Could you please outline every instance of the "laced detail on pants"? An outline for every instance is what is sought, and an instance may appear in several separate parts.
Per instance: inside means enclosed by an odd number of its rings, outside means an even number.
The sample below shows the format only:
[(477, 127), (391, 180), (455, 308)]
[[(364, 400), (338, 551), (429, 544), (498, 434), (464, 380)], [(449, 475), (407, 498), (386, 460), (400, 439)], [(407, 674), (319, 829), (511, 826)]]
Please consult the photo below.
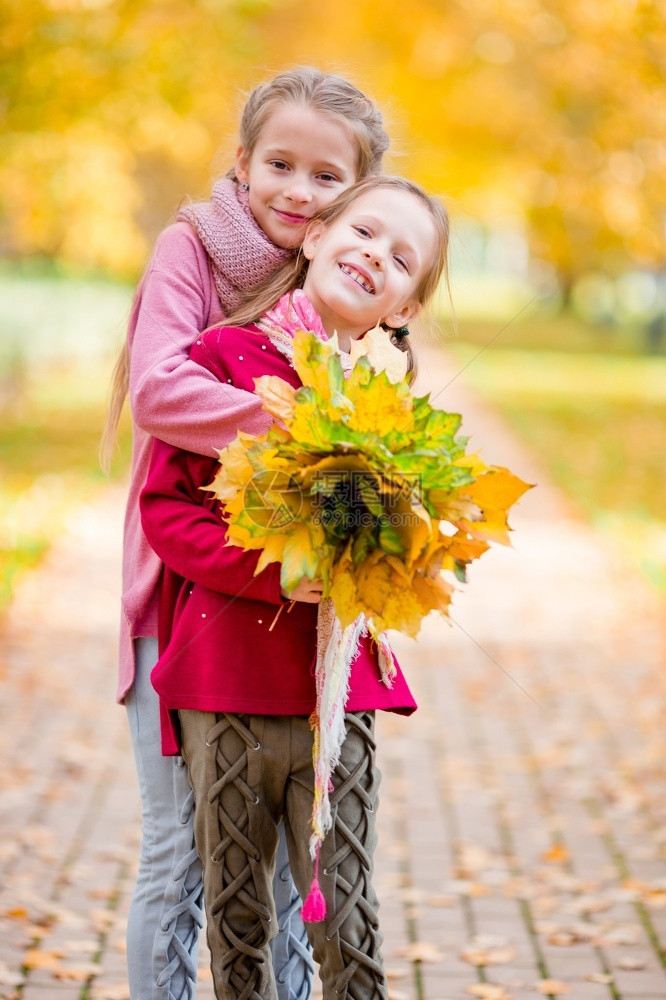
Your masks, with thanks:
[(347, 741), (356, 743), (361, 757), (350, 772), (342, 763), (336, 768), (333, 779), (334, 789), (330, 797), (334, 819), (336, 853), (326, 858), (325, 874), (335, 877), (335, 914), (326, 924), (326, 937), (331, 939), (338, 934), (344, 966), (335, 983), (335, 992), (339, 997), (354, 1000), (386, 1000), (387, 995), (384, 972), (380, 954), (381, 939), (377, 910), (377, 901), (371, 886), (371, 858), (363, 844), (368, 844), (368, 823), (376, 802), (379, 773), (374, 767), (376, 746), (372, 729), (372, 716), (367, 713), (350, 713), (346, 715)]
[[(210, 909), (211, 918), (218, 922), (221, 935), (227, 947), (222, 975), (230, 991), (240, 1000), (261, 1000), (261, 984), (265, 975), (263, 951), (271, 936), (271, 915), (267, 906), (257, 899), (250, 860), (260, 861), (260, 853), (248, 838), (249, 810), (260, 802), (244, 778), (248, 767), (247, 754), (261, 749), (251, 731), (235, 716), (224, 714), (206, 736), (206, 744), (215, 747), (215, 759), (218, 770), (222, 775), (208, 791), (208, 804), (216, 807), (220, 826), (220, 841), (210, 857), (210, 862), (220, 865), (221, 890), (213, 900)], [(237, 759), (227, 760), (222, 752), (220, 741), (234, 729), (240, 744)], [(234, 923), (247, 925), (248, 929), (241, 937), (235, 932), (224, 911), (233, 901)], [(228, 790), (232, 786), (237, 794), (231, 800)]]
[[(162, 933), (171, 933), (165, 944), (165, 956), (167, 963), (156, 978), (156, 984), (161, 987), (169, 985), (168, 1000), (194, 1000), (196, 988), (197, 968), (193, 960), (192, 951), (200, 930), (203, 926), (203, 887), (197, 850), (193, 838), (191, 848), (179, 861), (172, 872), (173, 887), (171, 895), (178, 901), (162, 914), (161, 927)], [(194, 809), (194, 793), (190, 790), (181, 808), (179, 822), (184, 826), (189, 825)], [(184, 973), (183, 991), (177, 997), (172, 988), (172, 980), (181, 965)], [(195, 874), (193, 878), (187, 879), (194, 867)]]

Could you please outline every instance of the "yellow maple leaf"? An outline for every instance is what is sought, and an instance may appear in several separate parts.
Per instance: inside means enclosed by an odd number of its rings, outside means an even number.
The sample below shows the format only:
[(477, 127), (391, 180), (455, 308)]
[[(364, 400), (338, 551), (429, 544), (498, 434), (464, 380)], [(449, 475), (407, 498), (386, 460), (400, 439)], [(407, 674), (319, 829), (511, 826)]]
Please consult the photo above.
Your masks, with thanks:
[(393, 589), (385, 603), (381, 616), (376, 616), (375, 620), (382, 630), (390, 629), (396, 629), (415, 639), (420, 629), (425, 611), (431, 608), (424, 609), (422, 595), (412, 586), (404, 586), (399, 589)]
[(531, 486), (503, 467), (490, 467), (487, 472), (483, 473), (472, 483), (460, 488), (460, 493), (473, 501), (481, 510), (483, 518), (471, 521), (464, 517), (453, 523), (467, 531), (475, 538), (498, 542), (509, 545), (508, 510)]
[(314, 448), (323, 446), (324, 440), (318, 432), (321, 414), (321, 405), (315, 400), (301, 400), (297, 402), (289, 429), (294, 438), (301, 446)]
[(447, 539), (446, 547), (447, 555), (454, 559), (464, 562), (468, 562), (478, 557), (489, 548), (489, 543), (486, 539), (470, 538), (466, 531), (458, 531), (455, 535), (451, 536)]
[(331, 390), (328, 363), (331, 358), (335, 357), (339, 365), (337, 336), (333, 336), (328, 341), (323, 341), (313, 334), (299, 329), (294, 335), (293, 348), (293, 365), (304, 386), (312, 386), (322, 399), (328, 400), (331, 394)]
[(408, 356), (406, 352), (402, 351), (391, 342), (389, 333), (377, 325), (358, 340), (352, 340), (350, 347), (350, 357), (353, 366), (361, 356), (366, 356), (376, 374), (383, 370), (391, 383), (401, 382), (407, 374)]
[(339, 563), (332, 570), (329, 593), (335, 605), (336, 612), (343, 629), (355, 621), (359, 612), (359, 604), (353, 577)]
[(304, 576), (312, 580), (317, 578), (319, 567), (319, 556), (316, 547), (312, 545), (310, 524), (296, 523), (285, 541), (282, 555), (281, 582), (283, 589), (288, 592), (292, 590)]
[(247, 456), (248, 446), (254, 439), (249, 435), (239, 432), (236, 438), (225, 448), (219, 452), (221, 462), (211, 483), (201, 487), (201, 489), (214, 492), (224, 505), (237, 494), (252, 477), (254, 470)]
[(402, 434), (407, 432), (413, 427), (412, 398), (406, 385), (391, 386), (384, 372), (372, 377), (366, 384), (362, 384), (350, 377), (346, 387), (346, 393), (354, 408), (347, 420), (348, 427), (355, 431), (383, 435), (391, 428), (398, 428)]
[(294, 415), (296, 389), (283, 379), (277, 376), (270, 376), (266, 375), (254, 379), (256, 393), (261, 398), (264, 409), (271, 415), (277, 419), (288, 424)]
[(274, 562), (280, 562), (282, 559), (287, 539), (286, 534), (275, 534), (264, 536), (262, 540), (262, 549), (260, 557), (255, 570), (255, 575), (258, 574), (270, 564)]
[(471, 499), (482, 509), (493, 509), (508, 510), (533, 485), (524, 482), (504, 467), (495, 466), (490, 468), (485, 472), (477, 477), (474, 482), (460, 489), (461, 494)]
[(458, 523), (476, 539), (499, 542), (499, 544), (510, 545), (508, 522), (506, 513), (501, 510), (492, 509), (484, 512), (484, 516), (480, 521), (467, 522), (464, 518)]

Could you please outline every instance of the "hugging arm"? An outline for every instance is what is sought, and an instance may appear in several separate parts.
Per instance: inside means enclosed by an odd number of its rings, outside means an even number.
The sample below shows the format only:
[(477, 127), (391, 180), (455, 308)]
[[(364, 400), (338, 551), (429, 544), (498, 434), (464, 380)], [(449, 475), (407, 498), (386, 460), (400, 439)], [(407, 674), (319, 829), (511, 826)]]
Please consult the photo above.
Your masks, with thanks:
[(147, 433), (184, 450), (210, 456), (234, 439), (238, 429), (257, 435), (267, 430), (271, 422), (256, 395), (219, 380), (215, 373), (190, 358), (190, 350), (208, 321), (204, 287), (210, 280), (202, 271), (207, 265), (194, 232), (185, 222), (167, 228), (158, 238), (153, 257), (135, 296), (130, 323), (134, 325), (131, 355), (129, 392), (134, 420)]
[(215, 460), (177, 449), (157, 439), (154, 443), (149, 474), (140, 501), (142, 523), (145, 534), (151, 546), (163, 562), (180, 576), (209, 589), (234, 596), (265, 601), (278, 605), (283, 603), (280, 588), (280, 564), (272, 563), (255, 576), (255, 571), (260, 555), (260, 550), (245, 551), (239, 547), (226, 545), (227, 533), (219, 504), (211, 504), (199, 485), (211, 482), (217, 465)]

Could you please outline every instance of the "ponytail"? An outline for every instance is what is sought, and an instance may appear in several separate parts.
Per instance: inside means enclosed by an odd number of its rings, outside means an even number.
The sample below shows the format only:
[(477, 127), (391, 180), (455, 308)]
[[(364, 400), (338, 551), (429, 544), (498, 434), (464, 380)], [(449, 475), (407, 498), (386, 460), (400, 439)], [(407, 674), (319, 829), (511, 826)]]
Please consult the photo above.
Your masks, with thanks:
[(103, 471), (108, 477), (110, 473), (110, 468), (117, 436), (118, 427), (123, 408), (129, 389), (129, 343), (126, 339), (114, 367), (111, 386), (111, 395), (105, 424), (102, 434), (99, 450), (99, 460)]

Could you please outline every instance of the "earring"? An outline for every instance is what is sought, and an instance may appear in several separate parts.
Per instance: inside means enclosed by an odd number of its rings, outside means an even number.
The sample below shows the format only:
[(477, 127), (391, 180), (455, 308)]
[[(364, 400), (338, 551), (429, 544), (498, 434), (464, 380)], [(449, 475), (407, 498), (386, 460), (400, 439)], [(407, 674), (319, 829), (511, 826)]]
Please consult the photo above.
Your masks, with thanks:
[(244, 180), (240, 185), (241, 190), (245, 192), (249, 190), (249, 186), (247, 182), (247, 181)]
[(410, 332), (407, 326), (403, 326), (394, 330), (395, 336), (400, 340), (404, 339)]

